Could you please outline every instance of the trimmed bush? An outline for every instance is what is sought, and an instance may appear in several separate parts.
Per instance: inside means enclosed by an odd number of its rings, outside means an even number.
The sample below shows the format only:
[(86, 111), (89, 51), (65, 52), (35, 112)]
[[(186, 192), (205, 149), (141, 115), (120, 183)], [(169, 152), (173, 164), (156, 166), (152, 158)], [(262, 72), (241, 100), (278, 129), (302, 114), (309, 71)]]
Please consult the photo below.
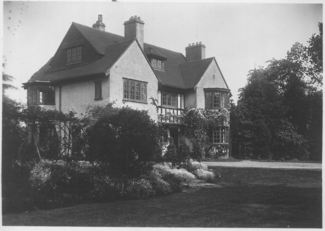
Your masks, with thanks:
[(130, 177), (139, 177), (148, 173), (152, 170), (152, 166), (158, 155), (161, 155), (160, 136), (160, 130), (157, 124), (152, 120), (150, 118), (146, 111), (135, 110), (128, 107), (123, 107), (123, 108), (113, 110), (105, 116), (99, 118), (97, 122), (88, 129), (89, 139), (89, 149), (86, 155), (88, 161), (101, 161), (105, 163), (109, 163), (110, 176), (121, 176), (126, 175)]
[(191, 160), (187, 161), (185, 167), (188, 171), (192, 172), (198, 169), (202, 169), (207, 171), (208, 169), (208, 167), (202, 163), (195, 161), (189, 161)]
[(183, 181), (190, 181), (195, 179), (195, 176), (191, 173), (186, 170), (187, 169), (182, 168), (180, 169), (172, 168), (166, 164), (157, 164), (155, 165), (154, 166), (154, 170), (155, 170), (162, 175), (163, 179), (166, 175), (170, 174), (175, 176), (178, 180)]
[(214, 173), (212, 172), (201, 169), (198, 169), (193, 172), (198, 179), (205, 180), (209, 182), (211, 182), (215, 177)]
[(156, 195), (162, 195), (167, 194), (172, 192), (170, 184), (165, 181), (164, 181), (162, 176), (158, 171), (154, 169), (154, 170), (149, 174), (148, 179), (152, 185), (155, 191)]

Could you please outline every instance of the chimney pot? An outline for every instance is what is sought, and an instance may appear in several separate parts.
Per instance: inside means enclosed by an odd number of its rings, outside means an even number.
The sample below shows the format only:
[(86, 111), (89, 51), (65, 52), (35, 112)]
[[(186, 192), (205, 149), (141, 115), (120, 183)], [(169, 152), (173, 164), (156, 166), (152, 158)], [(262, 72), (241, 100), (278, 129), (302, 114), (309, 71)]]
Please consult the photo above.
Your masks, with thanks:
[(200, 41), (201, 42), (192, 43), (192, 46), (190, 42), (189, 46), (186, 49), (186, 57), (188, 61), (192, 61), (205, 59), (205, 45)]
[(104, 23), (102, 21), (102, 16), (100, 13), (98, 16), (98, 19), (96, 23), (92, 25), (94, 26), (91, 26), (95, 29), (102, 30), (100, 31), (105, 31), (105, 27), (106, 27)]
[(137, 40), (142, 48), (143, 50), (144, 42), (144, 23), (141, 19), (140, 16), (134, 15), (136, 16), (131, 16), (131, 17), (128, 21), (124, 22), (124, 36), (125, 40), (133, 39), (137, 39)]

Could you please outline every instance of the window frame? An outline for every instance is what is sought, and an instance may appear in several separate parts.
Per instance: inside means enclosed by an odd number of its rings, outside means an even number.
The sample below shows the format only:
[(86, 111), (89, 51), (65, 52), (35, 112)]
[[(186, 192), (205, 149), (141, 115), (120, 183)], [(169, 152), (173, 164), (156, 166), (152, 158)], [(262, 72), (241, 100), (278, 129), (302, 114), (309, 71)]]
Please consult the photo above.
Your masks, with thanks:
[(104, 99), (102, 97), (102, 80), (97, 80), (99, 81), (94, 81), (95, 91), (95, 96), (94, 100), (100, 100)]
[(219, 90), (213, 89), (214, 90), (208, 89), (204, 89), (205, 103), (205, 108), (208, 109), (218, 109), (229, 108), (230, 106), (229, 102), (230, 96), (230, 92), (222, 89), (217, 89)]
[(66, 63), (69, 64), (80, 63), (82, 60), (82, 46), (74, 46), (76, 47), (71, 47), (66, 49)]
[[(175, 108), (179, 108), (178, 105), (178, 94), (176, 93), (165, 92), (161, 92), (161, 105), (164, 107)], [(168, 103), (170, 100), (170, 104)], [(176, 104), (176, 105), (174, 104), (175, 102)], [(175, 97), (174, 99), (172, 98)]]
[(123, 78), (123, 101), (127, 101), (141, 103), (147, 104), (147, 82), (131, 79), (127, 78)]
[(229, 127), (225, 126), (220, 126), (214, 129), (209, 132), (209, 142), (213, 144), (229, 144)]
[(151, 58), (151, 65), (153, 69), (157, 70), (164, 71), (164, 64), (163, 60), (158, 59), (154, 58)]
[(27, 102), (28, 104), (45, 105), (55, 105), (55, 90), (54, 86), (49, 86), (42, 85), (38, 86), (31, 86), (27, 88)]

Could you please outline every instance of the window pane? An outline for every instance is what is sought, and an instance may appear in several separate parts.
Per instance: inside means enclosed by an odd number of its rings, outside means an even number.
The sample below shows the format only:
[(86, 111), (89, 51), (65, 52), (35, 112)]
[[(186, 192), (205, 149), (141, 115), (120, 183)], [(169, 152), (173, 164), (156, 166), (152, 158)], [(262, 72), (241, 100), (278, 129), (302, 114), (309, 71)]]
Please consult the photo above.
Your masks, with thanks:
[(213, 105), (212, 104), (212, 92), (206, 92), (205, 96), (206, 98), (206, 108), (211, 109)]
[(71, 62), (71, 49), (68, 49), (67, 52), (67, 62)]
[(43, 92), (40, 91), (39, 94), (39, 103), (43, 104)]
[(129, 99), (129, 81), (128, 80), (124, 80), (124, 99)]
[(130, 81), (131, 83), (130, 98), (131, 99), (135, 99), (135, 82), (134, 81)]
[(32, 93), (33, 91), (32, 95), (33, 93), (33, 98), (32, 102), (36, 104), (40, 103), (38, 101), (38, 89), (36, 87), (32, 87)]
[(153, 59), (152, 60), (152, 67), (155, 68), (157, 67), (157, 60)]
[(213, 108), (219, 108), (220, 106), (220, 93), (219, 92), (215, 92), (214, 94), (213, 92)]
[(136, 87), (135, 94), (136, 92), (135, 98), (136, 100), (140, 100), (140, 83), (136, 83)]
[(225, 128), (225, 143), (229, 143), (229, 128)]
[(72, 54), (71, 61), (76, 61), (76, 48), (72, 48)]
[(77, 47), (77, 59), (78, 61), (81, 60), (81, 47)]
[(225, 108), (229, 108), (229, 93), (225, 93)]
[(157, 69), (161, 69), (161, 61), (159, 60), (157, 60)]
[(138, 81), (130, 80), (124, 80), (124, 90), (123, 88), (124, 95), (124, 99), (128, 99), (133, 100), (146, 102), (147, 98), (146, 89), (146, 83), (142, 83)]
[(178, 96), (176, 95), (172, 95), (172, 105), (173, 107), (177, 107), (178, 103)]
[(166, 105), (167, 103), (167, 96), (164, 92), (162, 95), (162, 105)]
[(102, 86), (101, 81), (96, 81), (95, 84), (95, 99), (102, 99)]

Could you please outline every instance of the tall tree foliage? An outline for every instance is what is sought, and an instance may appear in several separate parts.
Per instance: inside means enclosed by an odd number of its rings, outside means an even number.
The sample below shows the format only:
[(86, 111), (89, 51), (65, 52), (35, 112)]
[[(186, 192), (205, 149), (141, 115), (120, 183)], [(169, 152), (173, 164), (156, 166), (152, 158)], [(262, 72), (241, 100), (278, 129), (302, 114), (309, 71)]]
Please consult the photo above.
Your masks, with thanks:
[(309, 41), (309, 46), (306, 47), (299, 43), (295, 43), (287, 54), (286, 59), (276, 60), (270, 60), (268, 67), (252, 70), (248, 76), (248, 82), (246, 86), (240, 90), (240, 95), (237, 107), (232, 109), (231, 113), (237, 124), (233, 122), (232, 130), (236, 129), (239, 131), (232, 135), (235, 143), (232, 145), (238, 149), (237, 153), (233, 153), (234, 156), (245, 158), (280, 159), (287, 159), (291, 158), (321, 160), (322, 147), (322, 75), (322, 23), (319, 24), (320, 31), (319, 35), (313, 35)]

